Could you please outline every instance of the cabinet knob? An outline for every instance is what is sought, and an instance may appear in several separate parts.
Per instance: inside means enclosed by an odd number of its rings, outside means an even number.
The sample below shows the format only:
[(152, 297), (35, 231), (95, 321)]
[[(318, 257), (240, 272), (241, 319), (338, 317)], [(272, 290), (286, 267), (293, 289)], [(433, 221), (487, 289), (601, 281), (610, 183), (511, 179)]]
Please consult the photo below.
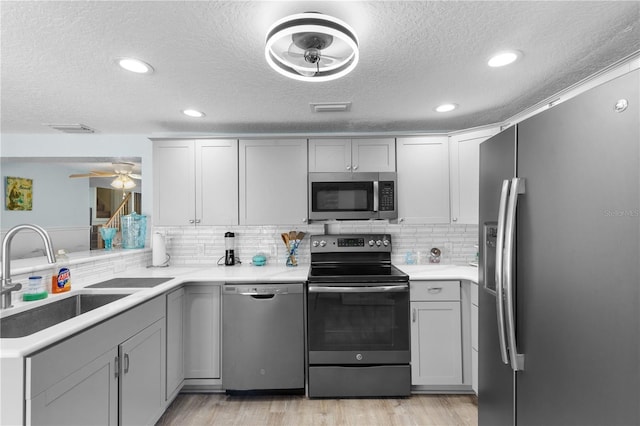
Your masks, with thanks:
[(190, 225), (191, 224), (194, 224), (195, 222), (195, 220), (191, 219), (193, 220), (189, 220)]
[(452, 220), (453, 222), (457, 222), (458, 218), (457, 217), (453, 217)]
[(308, 222), (307, 221), (307, 218), (303, 218), (302, 221), (304, 223)]
[(197, 224), (198, 224), (202, 221), (200, 219), (196, 219), (195, 222)]
[(346, 169), (349, 170), (351, 170), (351, 165), (346, 165)]
[(353, 170), (357, 170), (358, 169), (358, 165), (354, 165), (353, 168)]

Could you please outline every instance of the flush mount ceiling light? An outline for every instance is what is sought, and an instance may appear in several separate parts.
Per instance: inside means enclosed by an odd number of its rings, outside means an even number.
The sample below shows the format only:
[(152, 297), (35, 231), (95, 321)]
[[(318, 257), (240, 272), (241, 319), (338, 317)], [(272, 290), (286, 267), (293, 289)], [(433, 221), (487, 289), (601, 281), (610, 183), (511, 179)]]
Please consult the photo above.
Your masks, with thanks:
[(192, 109), (186, 109), (182, 111), (183, 114), (193, 118), (201, 118), (205, 116), (205, 115), (203, 112)]
[(116, 59), (117, 64), (122, 68), (129, 71), (140, 74), (151, 74), (154, 70), (152, 66), (145, 62), (135, 58), (122, 57)]
[(358, 39), (352, 28), (339, 19), (313, 11), (289, 16), (275, 22), (267, 32), (265, 50), (265, 58), (269, 65), (279, 73), (287, 77), (301, 81), (317, 82), (334, 80), (347, 74), (355, 68), (359, 60)]
[(508, 65), (514, 62), (521, 57), (522, 53), (518, 51), (514, 50), (510, 50), (504, 51), (498, 53), (494, 55), (489, 59), (488, 64), (491, 67), (500, 67)]
[(458, 106), (457, 104), (448, 103), (446, 104), (439, 105), (438, 107), (435, 108), (436, 113), (437, 112), (449, 112), (455, 110)]

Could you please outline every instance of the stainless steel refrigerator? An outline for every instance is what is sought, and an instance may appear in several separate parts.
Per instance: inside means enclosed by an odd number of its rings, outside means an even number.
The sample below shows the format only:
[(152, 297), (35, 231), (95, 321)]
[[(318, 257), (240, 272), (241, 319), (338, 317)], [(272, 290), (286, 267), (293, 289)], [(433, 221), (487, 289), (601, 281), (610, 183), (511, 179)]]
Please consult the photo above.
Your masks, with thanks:
[(505, 130), (480, 145), (479, 395), (479, 425), (640, 425), (640, 220), (639, 216), (640, 180), (640, 75), (637, 69), (594, 88)]

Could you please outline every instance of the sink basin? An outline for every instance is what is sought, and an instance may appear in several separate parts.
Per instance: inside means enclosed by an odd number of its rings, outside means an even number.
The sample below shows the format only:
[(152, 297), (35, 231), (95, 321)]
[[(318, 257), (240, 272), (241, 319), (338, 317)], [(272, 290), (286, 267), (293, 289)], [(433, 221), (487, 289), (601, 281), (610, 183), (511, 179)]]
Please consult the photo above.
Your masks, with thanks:
[(128, 295), (129, 294), (79, 294), (66, 298), (62, 299), (25, 311), (0, 319), (0, 338), (17, 338), (26, 336), (50, 327), (105, 305)]
[(86, 288), (149, 288), (163, 283), (172, 279), (174, 277), (151, 278), (116, 278), (90, 285)]

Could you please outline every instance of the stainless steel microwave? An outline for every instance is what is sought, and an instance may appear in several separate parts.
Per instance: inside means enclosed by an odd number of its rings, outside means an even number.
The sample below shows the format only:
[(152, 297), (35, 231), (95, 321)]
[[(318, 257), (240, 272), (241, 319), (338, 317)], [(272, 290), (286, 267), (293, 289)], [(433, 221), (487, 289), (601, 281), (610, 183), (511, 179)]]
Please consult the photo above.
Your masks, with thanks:
[(309, 219), (314, 220), (327, 220), (338, 219), (357, 220), (380, 219), (397, 219), (397, 207), (396, 188), (397, 180), (395, 172), (366, 173), (350, 172), (342, 173), (309, 173)]

